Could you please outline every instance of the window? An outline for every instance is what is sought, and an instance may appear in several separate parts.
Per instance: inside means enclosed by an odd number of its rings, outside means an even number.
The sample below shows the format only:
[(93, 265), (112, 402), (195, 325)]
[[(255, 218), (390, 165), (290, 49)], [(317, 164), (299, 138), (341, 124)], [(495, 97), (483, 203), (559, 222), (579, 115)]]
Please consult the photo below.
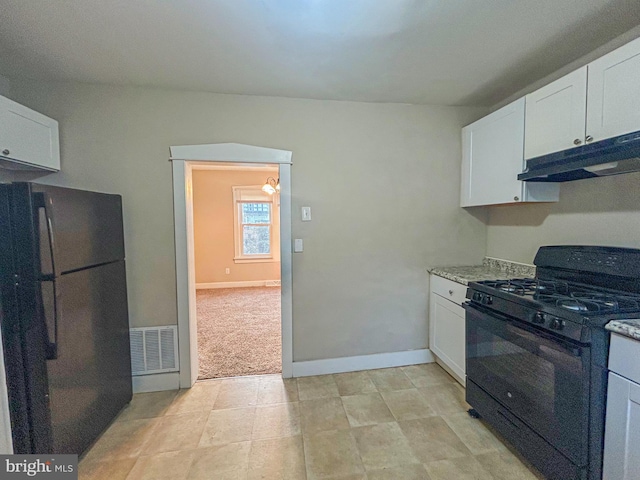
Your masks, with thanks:
[(278, 215), (277, 210), (277, 204), (274, 200), (274, 196), (269, 195), (262, 191), (260, 186), (244, 186), (240, 187), (233, 187), (234, 215), (235, 255), (234, 259), (236, 263), (260, 262), (277, 261), (277, 242), (274, 241), (279, 233), (276, 228)]
[(271, 255), (271, 204), (263, 203), (248, 203), (240, 202), (239, 206), (241, 211), (242, 235), (242, 256), (257, 255)]

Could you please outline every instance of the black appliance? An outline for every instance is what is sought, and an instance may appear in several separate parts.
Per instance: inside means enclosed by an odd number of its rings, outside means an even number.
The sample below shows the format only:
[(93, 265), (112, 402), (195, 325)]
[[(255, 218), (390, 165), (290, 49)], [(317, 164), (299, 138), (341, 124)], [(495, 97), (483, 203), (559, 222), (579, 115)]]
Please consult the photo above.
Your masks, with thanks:
[(121, 196), (27, 183), (0, 184), (0, 274), (1, 302), (0, 315), (14, 454), (43, 453), (82, 454), (132, 397), (131, 366)]
[(526, 160), (526, 170), (517, 176), (518, 180), (538, 182), (561, 182), (640, 171), (640, 131), (565, 150)]
[(469, 414), (479, 414), (550, 480), (601, 480), (609, 336), (604, 327), (611, 319), (640, 318), (640, 250), (589, 246), (540, 247), (533, 263), (537, 266), (535, 278), (471, 282), (466, 295), (466, 367), (467, 381), (466, 400), (473, 408)]

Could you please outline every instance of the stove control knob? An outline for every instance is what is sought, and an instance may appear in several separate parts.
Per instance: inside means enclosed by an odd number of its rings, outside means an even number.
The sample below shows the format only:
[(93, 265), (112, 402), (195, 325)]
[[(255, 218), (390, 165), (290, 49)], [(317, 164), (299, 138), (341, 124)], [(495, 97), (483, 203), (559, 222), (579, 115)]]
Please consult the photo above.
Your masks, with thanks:
[(549, 324), (549, 327), (554, 330), (562, 330), (564, 326), (564, 321), (559, 318), (555, 317), (553, 318), (552, 318)]
[(544, 324), (545, 322), (545, 315), (541, 312), (537, 312), (533, 317), (532, 321), (536, 324)]
[(483, 296), (484, 295), (479, 292), (474, 292), (472, 298), (472, 300), (477, 301), (481, 301), (481, 300)]
[(493, 297), (489, 295), (483, 295), (481, 299), (481, 303), (487, 305), (491, 305), (493, 302)]

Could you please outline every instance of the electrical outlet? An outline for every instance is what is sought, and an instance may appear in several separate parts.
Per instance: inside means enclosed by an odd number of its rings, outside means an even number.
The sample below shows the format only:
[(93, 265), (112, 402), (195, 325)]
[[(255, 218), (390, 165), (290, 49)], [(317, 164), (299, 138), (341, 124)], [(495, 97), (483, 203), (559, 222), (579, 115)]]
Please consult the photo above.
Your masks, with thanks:
[(230, 268), (226, 268), (225, 270), (225, 274), (228, 274), (226, 275), (230, 274)]

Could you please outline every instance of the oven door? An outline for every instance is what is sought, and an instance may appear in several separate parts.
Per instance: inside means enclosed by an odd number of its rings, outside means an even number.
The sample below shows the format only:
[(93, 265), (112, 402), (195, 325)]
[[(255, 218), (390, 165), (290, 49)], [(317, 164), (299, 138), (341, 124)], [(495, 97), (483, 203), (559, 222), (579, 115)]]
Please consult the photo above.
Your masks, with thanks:
[(524, 323), (498, 314), (475, 304), (465, 304), (466, 314), (466, 367), (467, 379), (472, 381), (577, 465), (586, 465), (588, 457), (589, 371), (589, 347), (569, 342)]

